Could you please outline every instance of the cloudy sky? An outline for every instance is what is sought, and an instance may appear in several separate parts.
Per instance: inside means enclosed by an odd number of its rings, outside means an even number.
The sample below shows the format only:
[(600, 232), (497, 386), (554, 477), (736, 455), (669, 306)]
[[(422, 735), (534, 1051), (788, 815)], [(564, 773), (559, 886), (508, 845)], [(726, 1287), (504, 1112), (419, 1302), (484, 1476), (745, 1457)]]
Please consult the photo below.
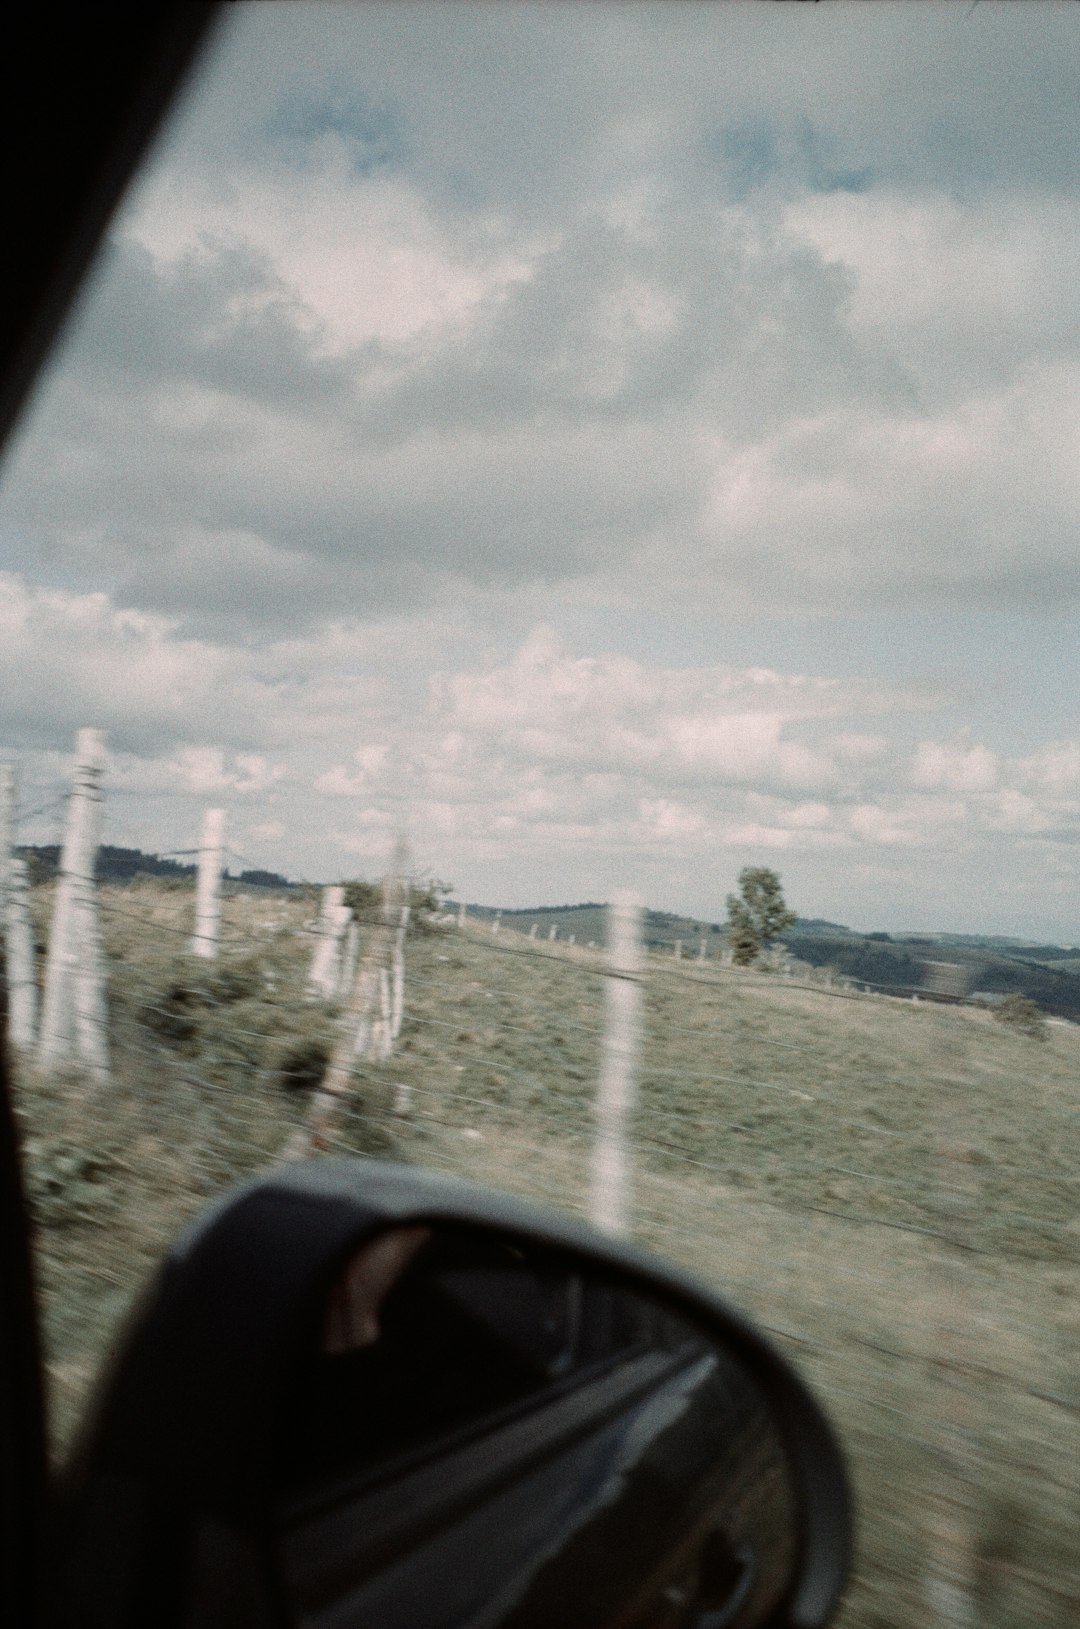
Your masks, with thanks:
[[(252, 5), (235, 7), (113, 229), (107, 250), (6, 461), (0, 493), (0, 750), (19, 762), (27, 814), (61, 790), (79, 725), (109, 731), (108, 840), (160, 850), (191, 848), (205, 805), (224, 804), (242, 861), (313, 879), (377, 874), (402, 824), (417, 861), (469, 899), (508, 906), (596, 898), (635, 886), (650, 905), (715, 917), (742, 864), (775, 866), (796, 909), (869, 928), (934, 928), (1080, 940), (1080, 448), (1080, 7), (1065, 3), (675, 4)], [(27, 818), (24, 841), (56, 839), (57, 812)]]

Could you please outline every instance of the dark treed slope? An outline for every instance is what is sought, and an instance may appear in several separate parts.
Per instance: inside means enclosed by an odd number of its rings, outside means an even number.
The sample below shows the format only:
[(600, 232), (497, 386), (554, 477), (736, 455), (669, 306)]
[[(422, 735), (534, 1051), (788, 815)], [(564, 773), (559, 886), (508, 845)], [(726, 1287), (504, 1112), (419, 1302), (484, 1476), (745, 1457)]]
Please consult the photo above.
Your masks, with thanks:
[[(96, 875), (99, 879), (114, 882), (124, 882), (142, 876), (182, 881), (194, 879), (196, 867), (193, 860), (189, 863), (132, 848), (102, 845), (97, 856)], [(45, 845), (24, 845), (17, 847), (16, 853), (30, 862), (32, 874), (35, 880), (45, 881), (54, 876), (58, 868), (61, 850), (58, 844)], [(275, 889), (287, 889), (296, 886), (277, 873), (258, 869), (241, 871), (238, 876), (227, 871), (223, 874), (227, 880), (248, 886)]]

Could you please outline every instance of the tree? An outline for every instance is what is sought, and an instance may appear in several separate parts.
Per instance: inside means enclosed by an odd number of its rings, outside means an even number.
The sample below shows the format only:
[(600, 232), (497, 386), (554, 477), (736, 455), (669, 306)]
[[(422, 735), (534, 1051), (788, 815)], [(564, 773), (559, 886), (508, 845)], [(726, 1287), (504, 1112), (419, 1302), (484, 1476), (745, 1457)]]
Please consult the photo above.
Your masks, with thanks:
[(797, 916), (787, 908), (778, 874), (766, 867), (745, 867), (739, 874), (739, 895), (732, 894), (727, 897), (728, 924), (727, 933), (736, 965), (747, 966), (758, 960), (772, 945), (784, 930), (794, 924)]

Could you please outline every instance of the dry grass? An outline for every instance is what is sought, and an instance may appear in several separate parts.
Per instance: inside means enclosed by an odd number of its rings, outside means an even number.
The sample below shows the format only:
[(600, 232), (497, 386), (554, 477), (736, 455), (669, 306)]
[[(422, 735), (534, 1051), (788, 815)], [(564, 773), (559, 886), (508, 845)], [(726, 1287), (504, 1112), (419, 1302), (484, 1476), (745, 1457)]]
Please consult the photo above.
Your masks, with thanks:
[[(1080, 1185), (1072, 1154), (1080, 1105), (1080, 1029), (1055, 1027), (1043, 1044), (1004, 1030), (983, 1012), (796, 988), (782, 979), (707, 970), (651, 961), (646, 992), (648, 1035), (636, 1130), (635, 1231), (642, 1240), (698, 1272), (767, 1324), (820, 1391), (850, 1452), (862, 1512), (857, 1573), (841, 1621), (845, 1629), (880, 1629), (944, 1621), (950, 1587), (963, 1588), (982, 1629), (1057, 1629), (1076, 1618), (1080, 1423)], [(43, 1083), (24, 1073), (22, 1101), (38, 1215), (57, 1449), (63, 1443), (119, 1317), (181, 1223), (221, 1187), (272, 1159), (302, 1112), (303, 1096), (283, 1085), (287, 1061), (329, 1040), (334, 1011), (303, 996), (314, 902), (301, 897), (242, 895), (226, 903), (224, 955), (214, 969), (194, 971), (186, 954), (191, 894), (154, 885), (104, 891), (116, 1078), (90, 1102), (78, 1081)], [(470, 928), (410, 941), (406, 1026), (390, 1064), (363, 1072), (339, 1145), (438, 1166), (582, 1213), (587, 1201), (591, 1098), (596, 1079), (604, 984), (597, 955)]]

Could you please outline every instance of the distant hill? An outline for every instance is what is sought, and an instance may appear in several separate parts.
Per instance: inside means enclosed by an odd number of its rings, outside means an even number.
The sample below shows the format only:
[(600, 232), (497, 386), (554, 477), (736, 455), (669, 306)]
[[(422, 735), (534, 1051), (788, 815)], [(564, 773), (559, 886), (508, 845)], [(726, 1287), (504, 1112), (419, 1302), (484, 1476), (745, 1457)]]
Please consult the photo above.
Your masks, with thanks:
[[(900, 996), (913, 995), (949, 1001), (982, 994), (992, 998), (1014, 993), (1024, 994), (1049, 1013), (1080, 1022), (1080, 952), (1070, 947), (1046, 946), (1003, 936), (861, 932), (828, 920), (800, 917), (784, 937), (783, 942), (795, 960), (816, 968), (829, 967), (855, 984)], [(491, 921), (498, 914), (504, 929), (528, 935), (535, 924), (534, 938), (547, 939), (553, 928), (562, 942), (572, 935), (578, 944), (604, 943), (606, 906), (592, 901), (577, 905), (544, 906), (500, 911), (495, 907), (468, 905), (469, 918)], [(647, 949), (671, 950), (679, 940), (687, 957), (695, 955), (703, 937), (708, 955), (715, 956), (724, 942), (725, 924), (648, 909), (644, 914), (643, 935)]]
[[(566, 941), (572, 934), (577, 944), (604, 943), (606, 905), (594, 901), (576, 905), (542, 906), (526, 909), (499, 910), (495, 907), (467, 905), (469, 919), (490, 920), (499, 915), (505, 928), (528, 935), (535, 923), (536, 931), (533, 937), (546, 940), (554, 927), (558, 939)], [(680, 940), (688, 955), (704, 935), (711, 944), (711, 954), (715, 955), (718, 938), (725, 931), (722, 925), (659, 911), (645, 910), (643, 924), (643, 937), (646, 947), (654, 949), (672, 948)], [(456, 911), (458, 903), (447, 901), (447, 910)]]
[[(98, 852), (95, 874), (100, 880), (114, 882), (130, 881), (137, 877), (152, 877), (182, 881), (194, 879), (196, 868), (194, 863), (188, 863), (131, 848), (102, 845)], [(60, 846), (54, 845), (22, 845), (15, 851), (19, 856), (29, 860), (36, 879), (45, 881), (56, 875), (60, 859)], [(225, 870), (223, 880), (246, 887), (274, 889), (290, 889), (296, 886), (277, 873), (258, 869), (241, 871), (237, 876)]]
[(800, 923), (784, 937), (792, 956), (815, 967), (831, 967), (854, 982), (900, 994), (929, 994), (945, 1000), (978, 993), (994, 996), (1023, 993), (1049, 1013), (1080, 1021), (1080, 977), (1076, 968), (1051, 965), (1028, 952), (1000, 950), (988, 940), (971, 939), (965, 943), (945, 942), (939, 937), (893, 935), (887, 943), (874, 936), (852, 934), (848, 938), (802, 931)]

